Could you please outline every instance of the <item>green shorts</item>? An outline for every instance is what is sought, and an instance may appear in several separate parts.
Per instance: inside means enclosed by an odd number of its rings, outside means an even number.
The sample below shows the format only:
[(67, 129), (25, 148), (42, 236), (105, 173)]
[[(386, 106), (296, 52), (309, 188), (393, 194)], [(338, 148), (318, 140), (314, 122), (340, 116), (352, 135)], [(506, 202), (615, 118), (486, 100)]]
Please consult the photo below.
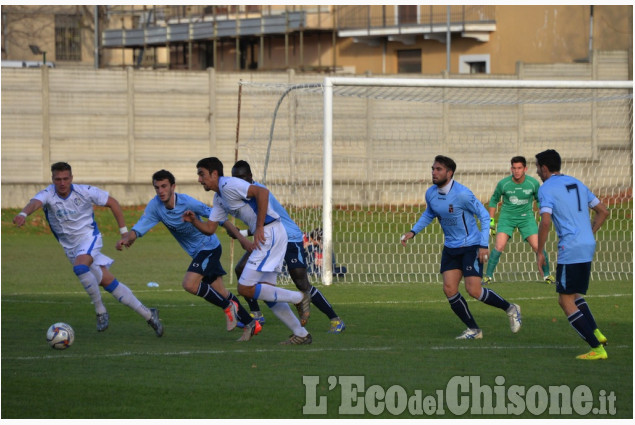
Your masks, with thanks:
[(538, 227), (535, 218), (533, 214), (526, 214), (526, 215), (514, 217), (500, 217), (498, 222), (496, 231), (499, 233), (505, 233), (511, 238), (515, 229), (518, 228), (523, 240), (525, 240), (530, 236), (538, 233)]

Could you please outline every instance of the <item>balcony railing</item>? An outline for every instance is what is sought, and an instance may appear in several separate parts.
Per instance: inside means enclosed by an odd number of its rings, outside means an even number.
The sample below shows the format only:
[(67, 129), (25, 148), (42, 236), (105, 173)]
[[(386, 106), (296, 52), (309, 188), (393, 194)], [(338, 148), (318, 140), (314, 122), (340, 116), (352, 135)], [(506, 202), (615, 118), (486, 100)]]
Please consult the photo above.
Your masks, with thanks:
[[(433, 28), (448, 25), (447, 6), (439, 5), (428, 6), (422, 5), (373, 5), (355, 6), (349, 5), (347, 6), (337, 6), (336, 10), (337, 16), (337, 27), (338, 31), (347, 30), (390, 28), (412, 26)], [(489, 24), (495, 23), (495, 6), (459, 5), (450, 6), (450, 25)]]

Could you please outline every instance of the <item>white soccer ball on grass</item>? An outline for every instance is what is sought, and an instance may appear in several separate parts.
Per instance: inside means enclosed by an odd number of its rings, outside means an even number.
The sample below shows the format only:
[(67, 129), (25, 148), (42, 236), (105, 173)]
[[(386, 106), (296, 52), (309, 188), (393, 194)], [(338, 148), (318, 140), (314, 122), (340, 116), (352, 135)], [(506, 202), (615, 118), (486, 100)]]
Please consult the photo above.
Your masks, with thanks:
[(74, 340), (74, 331), (72, 327), (66, 323), (58, 322), (50, 326), (47, 331), (47, 341), (50, 346), (55, 349), (62, 350), (66, 349), (73, 344)]

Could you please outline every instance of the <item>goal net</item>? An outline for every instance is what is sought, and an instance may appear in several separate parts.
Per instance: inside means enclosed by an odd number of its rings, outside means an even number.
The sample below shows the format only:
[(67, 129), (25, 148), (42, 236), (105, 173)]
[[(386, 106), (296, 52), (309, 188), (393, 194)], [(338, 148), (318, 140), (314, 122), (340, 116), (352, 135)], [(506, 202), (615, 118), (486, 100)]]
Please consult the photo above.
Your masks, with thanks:
[[(321, 241), (309, 240), (312, 281), (377, 283), (440, 282), (439, 266), (444, 237), (436, 220), (403, 248), (398, 239), (416, 222), (425, 208), (424, 195), (431, 183), (431, 165), (436, 154), (452, 157), (458, 163), (454, 179), (469, 187), (486, 206), (498, 181), (510, 174), (510, 158), (519, 154), (527, 158), (528, 174), (536, 178), (535, 154), (546, 149), (555, 148), (563, 158), (562, 171), (582, 180), (613, 212), (599, 233), (593, 277), (606, 280), (633, 278), (632, 197), (633, 156), (632, 82), (345, 78), (299, 81), (295, 82), (241, 82), (239, 109), (237, 157), (250, 163), (255, 179), (265, 183), (307, 235), (318, 229), (322, 230)], [(504, 250), (493, 278), (497, 281), (539, 281), (534, 252), (516, 231)], [(557, 264), (556, 234), (552, 231), (546, 248), (553, 271)]]

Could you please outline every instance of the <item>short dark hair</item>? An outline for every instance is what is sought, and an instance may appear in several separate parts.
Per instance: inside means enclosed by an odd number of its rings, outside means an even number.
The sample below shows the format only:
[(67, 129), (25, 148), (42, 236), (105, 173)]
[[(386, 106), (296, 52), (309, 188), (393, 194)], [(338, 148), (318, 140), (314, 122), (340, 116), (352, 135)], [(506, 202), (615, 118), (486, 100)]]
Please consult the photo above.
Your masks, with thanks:
[(217, 171), (219, 177), (224, 176), (223, 171), (223, 165), (221, 161), (216, 157), (207, 157), (199, 160), (196, 166), (198, 168), (203, 168), (207, 170), (211, 173), (214, 171)]
[(171, 172), (164, 169), (161, 169), (153, 174), (152, 179), (152, 181), (153, 185), (155, 181), (168, 180), (171, 185), (175, 185), (175, 178), (173, 174)]
[(233, 165), (232, 170), (232, 177), (242, 178), (240, 179), (248, 178), (251, 183), (252, 177), (252, 172), (250, 166), (248, 162), (244, 160), (239, 160)]
[(446, 156), (441, 155), (437, 155), (433, 161), (438, 162), (442, 164), (447, 168), (451, 170), (454, 174), (456, 170), (456, 164), (454, 160)]
[(511, 158), (511, 165), (513, 165), (515, 163), (522, 163), (525, 168), (527, 166), (526, 159), (524, 156), (515, 156)]
[(57, 162), (51, 165), (51, 173), (55, 172), (56, 171), (69, 171), (72, 175), (72, 170), (71, 165), (65, 162)]
[(559, 172), (561, 168), (561, 158), (558, 152), (552, 149), (548, 149), (535, 155), (538, 167), (545, 165), (550, 172)]

